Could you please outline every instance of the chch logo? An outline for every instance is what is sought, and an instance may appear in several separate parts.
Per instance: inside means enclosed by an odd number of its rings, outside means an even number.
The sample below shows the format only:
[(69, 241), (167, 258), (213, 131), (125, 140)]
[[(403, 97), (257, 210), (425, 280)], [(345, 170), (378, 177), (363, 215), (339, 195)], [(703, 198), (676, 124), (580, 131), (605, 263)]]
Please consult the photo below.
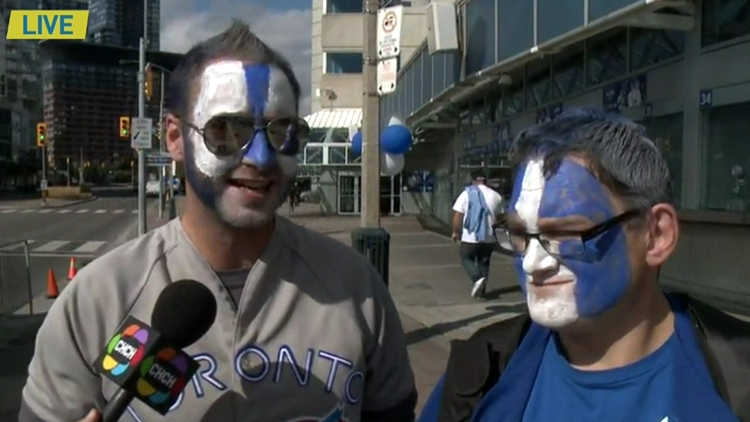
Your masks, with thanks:
[(102, 369), (107, 372), (116, 377), (125, 373), (129, 367), (134, 367), (138, 365), (143, 358), (145, 345), (148, 341), (149, 334), (147, 330), (142, 328), (136, 324), (131, 324), (120, 333), (114, 336), (110, 341), (107, 347), (107, 353), (102, 360)]
[(331, 411), (325, 416), (321, 418), (311, 417), (306, 417), (297, 419), (290, 422), (349, 422), (344, 416), (344, 408), (339, 405)]
[(188, 359), (183, 355), (179, 354), (176, 349), (169, 347), (161, 350), (154, 355), (149, 356), (144, 359), (139, 368), (141, 377), (137, 382), (137, 392), (143, 397), (148, 399), (152, 404), (157, 405), (161, 404), (172, 398), (177, 397), (184, 388), (190, 378), (183, 375), (188, 373), (189, 367)]
[(89, 14), (89, 10), (11, 10), (6, 36), (6, 40), (82, 40), (86, 39)]

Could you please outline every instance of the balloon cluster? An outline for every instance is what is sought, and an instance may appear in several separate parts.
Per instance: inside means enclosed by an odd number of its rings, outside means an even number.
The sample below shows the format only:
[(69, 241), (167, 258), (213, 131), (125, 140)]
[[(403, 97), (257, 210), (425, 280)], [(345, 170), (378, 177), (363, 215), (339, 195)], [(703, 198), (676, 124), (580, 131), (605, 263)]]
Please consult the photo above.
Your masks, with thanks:
[[(381, 131), (380, 140), (380, 147), (381, 155), (380, 160), (381, 174), (385, 176), (393, 176), (401, 172), (404, 166), (404, 154), (412, 147), (412, 136), (410, 130), (398, 119), (392, 116), (387, 127)], [(352, 152), (357, 156), (362, 155), (362, 133), (360, 129), (352, 138), (351, 143)]]

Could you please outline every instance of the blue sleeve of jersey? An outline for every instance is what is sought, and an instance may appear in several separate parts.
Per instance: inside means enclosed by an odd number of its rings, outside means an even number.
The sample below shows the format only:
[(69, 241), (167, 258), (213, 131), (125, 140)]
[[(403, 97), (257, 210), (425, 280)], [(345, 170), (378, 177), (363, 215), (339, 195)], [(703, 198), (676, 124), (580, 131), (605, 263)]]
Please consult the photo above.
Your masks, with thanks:
[(439, 379), (436, 385), (427, 400), (417, 421), (418, 422), (437, 422), (438, 418), (445, 379), (445, 375), (442, 375)]

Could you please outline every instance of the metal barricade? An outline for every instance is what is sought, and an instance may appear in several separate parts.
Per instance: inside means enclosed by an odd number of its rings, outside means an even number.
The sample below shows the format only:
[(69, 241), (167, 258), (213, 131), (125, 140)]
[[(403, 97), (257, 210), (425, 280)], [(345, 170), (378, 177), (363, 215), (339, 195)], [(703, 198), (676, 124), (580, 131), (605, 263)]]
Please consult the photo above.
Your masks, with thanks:
[(30, 254), (28, 241), (18, 241), (15, 242), (0, 244), (0, 316), (12, 314), (28, 304), (29, 314), (33, 314), (33, 299), (34, 297), (32, 289), (30, 267)]

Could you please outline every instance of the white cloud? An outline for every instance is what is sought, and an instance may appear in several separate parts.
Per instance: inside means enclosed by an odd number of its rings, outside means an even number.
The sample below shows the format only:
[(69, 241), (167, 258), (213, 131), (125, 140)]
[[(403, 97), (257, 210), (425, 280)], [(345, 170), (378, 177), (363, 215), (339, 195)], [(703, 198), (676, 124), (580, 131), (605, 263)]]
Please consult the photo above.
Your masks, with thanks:
[(224, 0), (212, 1), (209, 8), (203, 0), (161, 0), (161, 50), (182, 53), (196, 43), (217, 34), (226, 29), (232, 19), (240, 19), (249, 23), (252, 30), (267, 44), (278, 51), (289, 60), (302, 87), (303, 97), (301, 104), (301, 113), (306, 116), (310, 109), (311, 59), (311, 28), (312, 22), (310, 10), (292, 10), (280, 11), (270, 10), (260, 5), (241, 0)]

